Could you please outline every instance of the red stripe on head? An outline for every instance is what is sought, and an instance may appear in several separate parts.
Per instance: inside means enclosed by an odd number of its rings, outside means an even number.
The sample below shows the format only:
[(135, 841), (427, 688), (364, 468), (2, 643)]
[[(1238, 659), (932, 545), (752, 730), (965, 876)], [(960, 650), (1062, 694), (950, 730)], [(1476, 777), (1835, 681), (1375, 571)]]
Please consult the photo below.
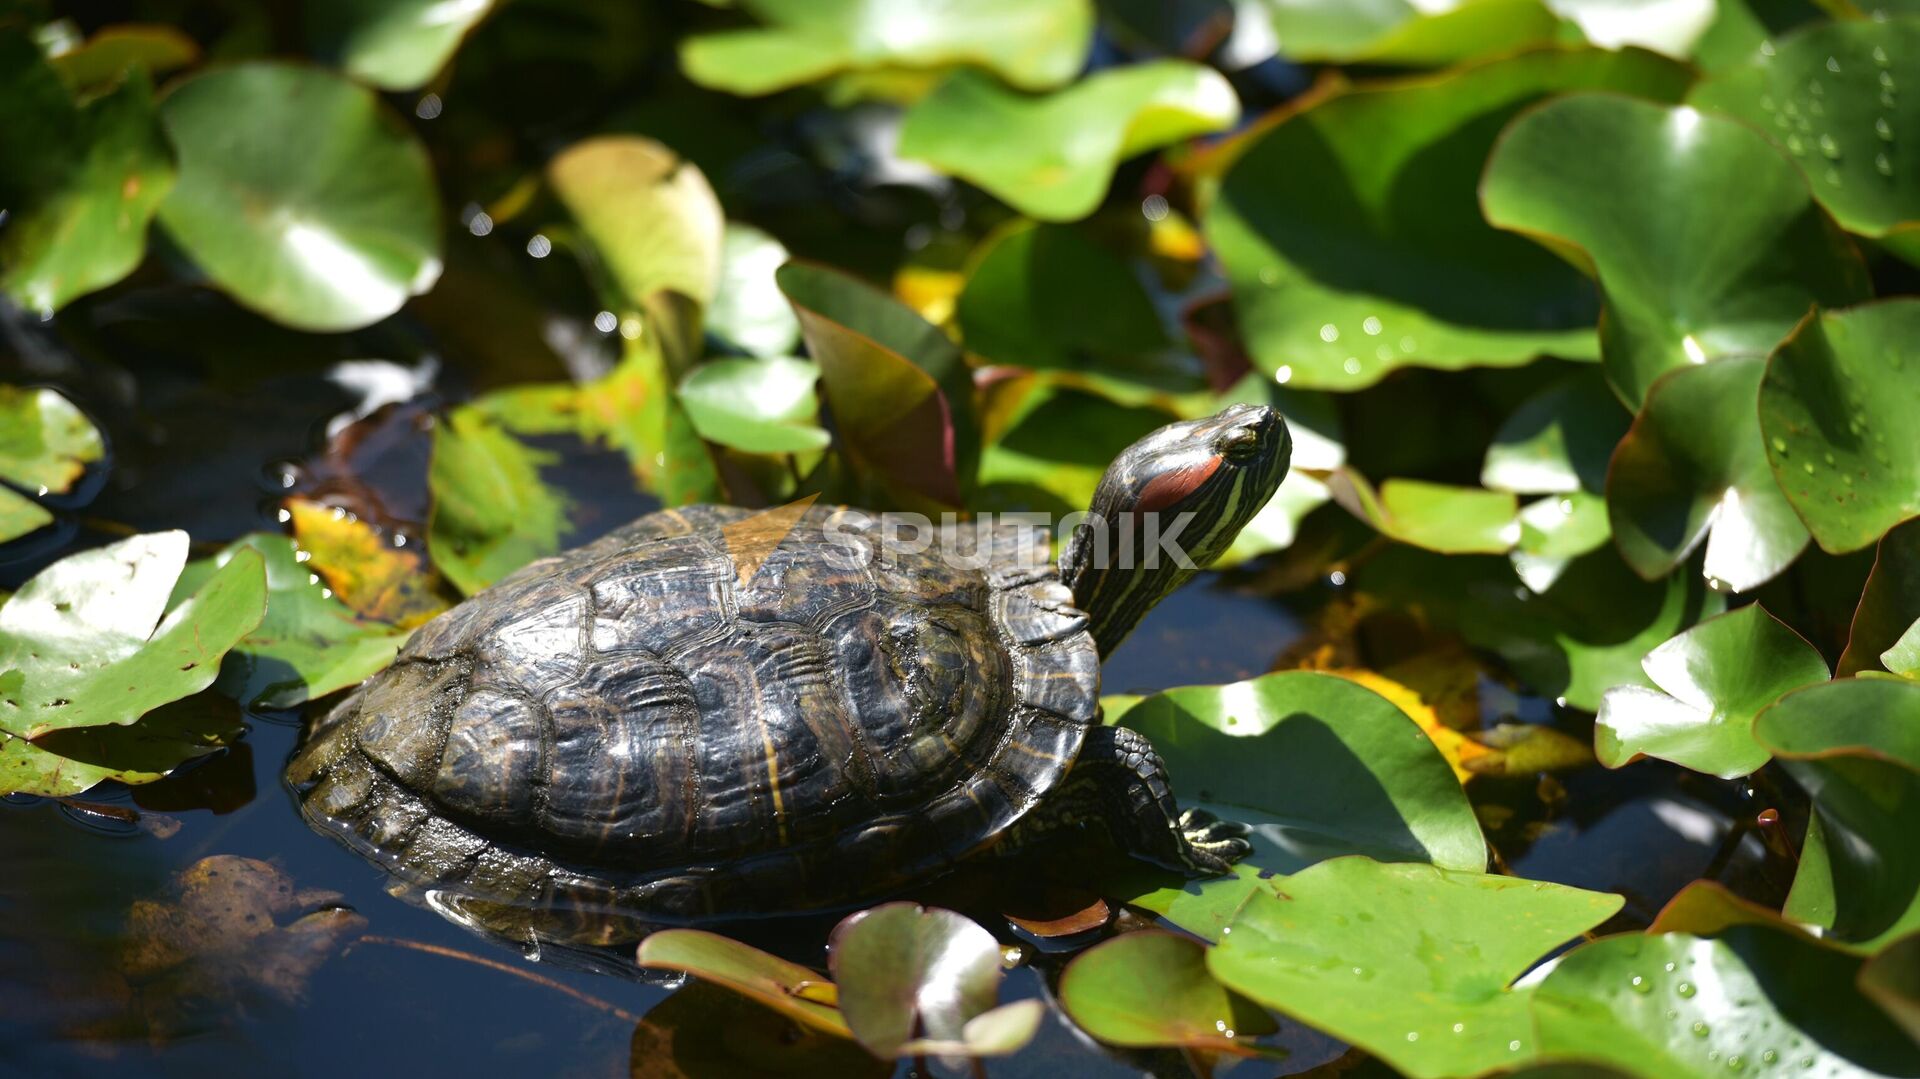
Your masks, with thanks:
[(1198, 491), (1218, 470), (1223, 462), (1222, 456), (1215, 454), (1200, 462), (1160, 473), (1151, 479), (1141, 489), (1132, 510), (1137, 513), (1155, 512), (1181, 503)]

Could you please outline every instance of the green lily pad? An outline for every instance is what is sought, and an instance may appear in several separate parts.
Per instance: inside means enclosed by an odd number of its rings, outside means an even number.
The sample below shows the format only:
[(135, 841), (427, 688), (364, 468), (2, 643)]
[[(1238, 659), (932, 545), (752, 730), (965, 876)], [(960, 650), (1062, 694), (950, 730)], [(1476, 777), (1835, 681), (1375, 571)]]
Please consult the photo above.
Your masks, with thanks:
[(1522, 494), (1603, 492), (1607, 467), (1612, 452), (1629, 427), (1632, 416), (1621, 407), (1598, 372), (1582, 371), (1559, 381), (1524, 401), (1501, 425), (1487, 451), (1480, 479), (1485, 488)]
[(342, 69), (359, 80), (385, 90), (400, 91), (416, 89), (430, 81), (444, 68), (468, 33), (493, 8), (493, 0), (334, 0), (307, 9), (310, 31)]
[(1574, 24), (1589, 41), (1604, 48), (1617, 49), (1632, 46), (1648, 49), (1678, 59), (1688, 59), (1696, 43), (1709, 27), (1716, 14), (1717, 0), (1543, 0), (1549, 10)]
[(667, 334), (670, 369), (679, 370), (698, 353), (699, 318), (689, 321), (672, 297), (682, 297), (701, 310), (713, 299), (721, 270), (726, 220), (717, 198), (701, 170), (655, 140), (637, 136), (599, 136), (573, 144), (547, 164), (547, 180), (592, 247), (609, 280), (609, 289), (626, 308), (651, 315), (655, 332)]
[(1104, 1043), (1127, 1047), (1174, 1046), (1233, 1053), (1259, 1053), (1259, 1048), (1242, 1039), (1275, 1031), (1277, 1026), (1263, 1009), (1217, 982), (1206, 968), (1206, 945), (1185, 936), (1156, 929), (1126, 933), (1078, 955), (1062, 974), (1058, 989), (1061, 1007), (1080, 1028)]
[(1124, 405), (1072, 386), (1036, 378), (1024, 398), (1012, 405), (995, 436), (984, 446), (978, 474), (983, 498), (1002, 493), (1025, 506), (1066, 513), (1088, 508), (1099, 479), (1118, 453), (1148, 433), (1172, 421), (1176, 417), (1151, 405)]
[(1542, 1051), (1615, 1064), (1637, 1075), (1718, 1078), (1729, 1074), (1846, 1076), (1911, 1073), (1920, 1056), (1852, 985), (1861, 960), (1794, 935), (1758, 926), (1741, 924), (1710, 940), (1684, 933), (1616, 935), (1570, 951), (1534, 991), (1533, 1010)]
[(452, 410), (435, 428), (428, 482), (433, 498), (427, 548), (435, 566), (462, 592), (471, 595), (531, 561), (557, 552), (566, 522), (566, 503), (560, 494), (542, 483), (538, 467), (553, 455), (528, 447), (478, 411), (465, 408)]
[(1843, 679), (1866, 670), (1883, 670), (1885, 654), (1920, 620), (1920, 520), (1910, 520), (1887, 530), (1874, 554), (1874, 569), (1866, 578), (1866, 587), (1860, 590), (1860, 605), (1853, 612), (1853, 627), (1847, 638), (1847, 651), (1840, 652), (1836, 675)]
[(1903, 139), (1920, 128), (1920, 105), (1899, 90), (1920, 80), (1920, 20), (1909, 16), (1884, 19), (1822, 22), (1790, 34), (1741, 67), (1715, 73), (1692, 90), (1688, 100), (1701, 108), (1740, 117), (1788, 151), (1808, 176), (1813, 194), (1847, 230), (1880, 239), (1909, 262), (1920, 261), (1920, 171)]
[(320, 331), (350, 330), (378, 321), (433, 285), (440, 273), (440, 223), (432, 173), (424, 147), (372, 91), (316, 68), (277, 62), (250, 62), (206, 71), (174, 85), (161, 106), (161, 119), (179, 157), (179, 180), (158, 210), (162, 226), (209, 278), (241, 303), (295, 328)]
[(0, 480), (37, 493), (66, 493), (90, 465), (102, 459), (105, 447), (102, 437), (89, 418), (54, 388), (26, 388), (0, 384)]
[[(222, 655), (261, 622), (268, 596), (260, 554), (242, 553), (169, 612), (166, 605), (185, 561), (188, 539), (183, 531), (142, 535), (63, 558), (32, 578), (0, 608), (0, 739), (7, 751), (0, 791), (71, 793), (98, 779), (65, 773), (62, 756), (36, 748), (30, 740), (68, 729), (134, 724), (152, 710), (205, 689), (218, 676)], [(114, 771), (118, 762), (88, 761)]]
[(1123, 377), (1139, 371), (1142, 381), (1152, 381), (1165, 370), (1156, 359), (1172, 345), (1145, 289), (1124, 260), (1099, 245), (1076, 227), (1019, 220), (997, 230), (978, 246), (954, 312), (968, 350), (990, 362), (1032, 369), (1061, 370), (1087, 369)]
[(0, 486), (0, 543), (32, 532), (53, 522), (53, 515), (31, 499), (17, 493), (10, 488)]
[(1901, 299), (1812, 314), (1772, 353), (1760, 389), (1760, 423), (1770, 466), (1781, 490), (1822, 548), (1837, 554), (1875, 543), (1892, 526), (1920, 514), (1920, 441), (1911, 436), (1914, 417), (1920, 414), (1920, 359), (1912, 356), (1913, 342), (1920, 331), (1920, 300)]
[(773, 357), (764, 359), (740, 358), (715, 359), (696, 367), (680, 385), (679, 398), (695, 428), (705, 439), (754, 453), (798, 453), (825, 448), (832, 441), (829, 433), (817, 425), (818, 403), (814, 387), (821, 374), (815, 364), (799, 359)]
[(900, 130), (898, 153), (972, 182), (1029, 216), (1057, 222), (1083, 218), (1101, 203), (1120, 160), (1173, 143), (1233, 126), (1239, 118), (1239, 101), (1227, 79), (1212, 69), (1189, 61), (1165, 59), (1105, 70), (1046, 96), (1035, 97), (1009, 90), (982, 72), (957, 71), (907, 112)]
[(1509, 556), (1517, 575), (1533, 592), (1546, 592), (1576, 558), (1605, 546), (1611, 535), (1604, 498), (1582, 491), (1562, 496), (1547, 496), (1525, 506), (1519, 512), (1520, 535)]
[[(108, 780), (135, 786), (160, 780), (185, 763), (232, 745), (246, 730), (233, 703), (220, 696), (204, 693), (159, 706), (131, 725), (108, 725), (55, 730), (33, 740), (15, 737), (0, 729), (0, 793), (17, 793), (56, 798), (80, 794)], [(4, 676), (0, 676), (0, 695), (4, 695)]]
[(815, 264), (792, 262), (781, 268), (776, 279), (798, 314), (810, 355), (820, 367), (823, 391), (846, 451), (863, 474), (877, 478), (892, 494), (925, 505), (956, 507), (977, 466), (979, 441), (973, 413), (972, 374), (959, 348), (939, 329), (888, 296), (848, 276)]
[(1357, 472), (1344, 468), (1335, 473), (1329, 485), (1334, 499), (1385, 535), (1399, 541), (1443, 553), (1505, 553), (1521, 539), (1517, 499), (1510, 493), (1402, 479), (1388, 479), (1376, 490)]
[(1339, 62), (1393, 64), (1413, 66), (1440, 65), (1479, 56), (1498, 55), (1553, 38), (1558, 21), (1536, 0), (1466, 0), (1437, 4), (1403, 0), (1260, 0), (1269, 18), (1282, 55), (1296, 62)]
[(1916, 620), (1891, 647), (1881, 653), (1881, 662), (1890, 672), (1909, 678), (1920, 678), (1920, 620)]
[(1609, 518), (1618, 551), (1637, 572), (1651, 581), (1672, 572), (1705, 540), (1704, 575), (1737, 591), (1749, 590), (1785, 570), (1808, 543), (1808, 533), (1774, 480), (1764, 448), (1755, 404), (1766, 365), (1759, 357), (1737, 357), (1671, 370), (1652, 385), (1643, 408), (1614, 456), (1607, 483)]
[(839, 988), (840, 1011), (856, 1039), (876, 1056), (996, 1056), (1014, 1052), (1030, 1041), (1046, 1011), (1043, 1001), (1026, 1000), (995, 1007), (1002, 975), (1000, 946), (991, 933), (957, 912), (907, 903), (890, 903), (850, 916), (835, 928), (829, 950), (830, 969)]
[(1819, 651), (1755, 603), (1702, 622), (1650, 651), (1641, 665), (1658, 691), (1635, 686), (1611, 688), (1602, 700), (1595, 728), (1596, 756), (1608, 768), (1619, 768), (1645, 755), (1729, 779), (1749, 774), (1768, 762), (1771, 754), (1753, 738), (1754, 717), (1788, 691), (1826, 680), (1829, 674)]
[(1920, 928), (1920, 847), (1911, 840), (1920, 826), (1920, 684), (1902, 680), (1851, 678), (1810, 687), (1787, 695), (1759, 715), (1753, 735), (1782, 759), (1783, 766), (1813, 799), (1814, 811), (1785, 911), (1790, 918), (1830, 928), (1831, 938), (1868, 952)]
[(1518, 366), (1546, 353), (1573, 359), (1597, 359), (1595, 289), (1580, 273), (1522, 238), (1489, 227), (1474, 192), (1501, 125), (1531, 102), (1553, 93), (1597, 87), (1675, 99), (1685, 88), (1684, 69), (1649, 53), (1545, 50), (1432, 76), (1347, 89), (1286, 115), (1248, 147), (1227, 172), (1204, 225), (1234, 289), (1236, 313), (1255, 364), (1284, 383), (1311, 388), (1354, 389), (1370, 385), (1398, 367)]
[(1296, 670), (1226, 685), (1177, 688), (1144, 699), (1125, 711), (1123, 724), (1146, 735), (1164, 760), (1184, 804), (1200, 804), (1251, 827), (1255, 849), (1230, 878), (1167, 884), (1157, 878), (1125, 891), (1123, 897), (1206, 939), (1214, 939), (1264, 872), (1289, 872), (1328, 858), (1358, 853), (1389, 861), (1431, 862), (1447, 869), (1478, 870), (1485, 866), (1486, 844), (1465, 794), (1439, 750), (1407, 715), (1387, 699), (1345, 678)]
[[(492, 419), (510, 429), (534, 435), (572, 430), (585, 440), (618, 449), (626, 455), (638, 482), (670, 505), (726, 501), (715, 460), (686, 409), (673, 391), (666, 351), (658, 333), (625, 342), (622, 359), (609, 375), (582, 386), (558, 385), (525, 387), (504, 392), (494, 399), (499, 407), (488, 410)], [(528, 418), (537, 416), (534, 427), (527, 426)]]
[[(1871, 293), (1862, 262), (1852, 244), (1812, 198), (1803, 175), (1784, 154), (1744, 124), (1684, 106), (1672, 107), (1610, 95), (1577, 94), (1542, 105), (1510, 123), (1487, 164), (1480, 198), (1489, 223), (1531, 236), (1595, 276), (1605, 296), (1601, 346), (1608, 378), (1623, 399), (1638, 406), (1662, 373), (1719, 358), (1770, 351), (1815, 303), (1832, 307), (1866, 298)], [(1609, 148), (1601, 158), (1590, 153), (1597, 145)]]
[(725, 228), (720, 266), (720, 282), (706, 310), (706, 329), (732, 345), (755, 356), (770, 357), (791, 355), (800, 342), (798, 319), (776, 284), (775, 273), (789, 258), (786, 248), (771, 236), (751, 226), (728, 221)]
[(113, 89), (80, 106), (31, 40), (10, 30), (0, 33), (0, 158), (10, 163), (0, 179), (0, 201), (11, 213), (0, 233), (0, 292), (22, 306), (48, 316), (74, 298), (115, 283), (133, 271), (145, 255), (147, 226), (175, 180), (173, 158), (156, 118), (150, 80), (143, 71), (131, 72)]
[(638, 950), (638, 964), (643, 968), (679, 970), (732, 990), (818, 1031), (844, 1038), (853, 1037), (838, 1008), (814, 997), (834, 985), (819, 973), (718, 934), (692, 929), (665, 929), (643, 938)]
[(291, 539), (281, 535), (253, 534), (235, 542), (213, 557), (188, 564), (174, 588), (174, 597), (183, 599), (244, 551), (254, 551), (263, 557), (267, 584), (267, 610), (262, 622), (228, 653), (213, 688), (252, 707), (289, 708), (357, 684), (387, 666), (408, 634), (391, 626), (362, 620), (327, 588)]
[(1512, 877), (1458, 872), (1427, 865), (1384, 864), (1357, 857), (1326, 861), (1254, 892), (1208, 959), (1208, 968), (1225, 986), (1372, 1053), (1414, 1079), (1471, 1074), (1524, 1062), (1538, 1053), (1523, 991), (1510, 988), (1515, 979), (1557, 946), (1600, 923), (1621, 909), (1621, 897)]
[(694, 35), (680, 45), (681, 68), (695, 83), (741, 95), (762, 95), (847, 72), (895, 69), (936, 69), (958, 64), (980, 65), (1020, 89), (1041, 90), (1067, 83), (1080, 72), (1091, 42), (1095, 16), (1091, 0), (980, 0), (960, 6), (937, 0), (896, 0), (880, 7), (862, 0), (743, 0), (741, 6), (767, 25), (757, 28)]
[(175, 27), (156, 23), (126, 23), (105, 26), (77, 46), (51, 56), (49, 61), (66, 85), (78, 94), (89, 95), (108, 89), (127, 75), (131, 69), (138, 68), (152, 78), (193, 64), (200, 57), (200, 49), (192, 38)]
[(1888, 946), (1864, 964), (1856, 980), (1861, 992), (1880, 1006), (1912, 1040), (1920, 1044), (1920, 934), (1903, 938)]

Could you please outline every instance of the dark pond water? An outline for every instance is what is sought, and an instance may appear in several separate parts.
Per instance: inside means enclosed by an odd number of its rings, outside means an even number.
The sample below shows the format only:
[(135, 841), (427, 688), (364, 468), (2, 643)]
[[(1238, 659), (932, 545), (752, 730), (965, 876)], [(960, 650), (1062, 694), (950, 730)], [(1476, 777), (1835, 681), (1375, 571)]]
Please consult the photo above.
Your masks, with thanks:
[[(541, 963), (387, 893), (385, 878), (365, 861), (306, 828), (279, 777), (302, 717), (249, 714), (241, 743), (150, 787), (96, 789), (79, 806), (29, 798), (0, 801), (0, 1074), (30, 1076), (614, 1075), (743, 1074), (738, 1066), (674, 1071), (661, 1062), (738, 1034), (729, 1010), (710, 994)], [(367, 409), (369, 389), (322, 363), (309, 375), (240, 380), (214, 394), (202, 381), (142, 373), (135, 392), (48, 361), (8, 377), (56, 381), (104, 421), (117, 449), (111, 475), (79, 494), (62, 532), (0, 551), (0, 587), (11, 588), (70, 547), (113, 538), (106, 522), (141, 530), (183, 526), (204, 542), (276, 526), (274, 505), (287, 483), (366, 507), (370, 483), (379, 513), (405, 529), (422, 507), (410, 485), (425, 461), (406, 431), (419, 405), (387, 410), (325, 455), (330, 419)], [(1625, 924), (1643, 923), (1683, 884), (1706, 873), (1732, 880), (1764, 868), (1758, 841), (1728, 837), (1730, 820), (1753, 811), (1737, 790), (1652, 764), (1615, 774), (1591, 768), (1563, 778), (1475, 782), (1472, 791), (1505, 864), (1525, 876), (1626, 893)], [(1249, 678), (1274, 666), (1335, 592), (1325, 584), (1279, 598), (1260, 594), (1258, 568), (1203, 576), (1161, 606), (1105, 666), (1110, 693)], [(153, 977), (154, 952), (179, 946), (178, 875), (212, 857), (268, 862), (270, 908), (221, 907), (240, 934), (220, 933), (213, 955)], [(1054, 1012), (1038, 1041), (1017, 1056), (985, 1065), (992, 1076), (1191, 1074), (1179, 1056), (1121, 1055), (1094, 1046)], [(624, 466), (590, 453), (572, 453), (561, 483), (596, 495), (581, 540), (648, 508), (625, 491)], [(1292, 1075), (1339, 1057), (1344, 1047), (1289, 1024), (1278, 1037), (1292, 1052), (1285, 1060), (1223, 1064), (1218, 1075)], [(1008, 979), (1005, 996), (1044, 996), (1068, 954), (1019, 939), (1003, 921), (982, 920), (1026, 955)], [(1490, 681), (1482, 699), (1503, 718), (1559, 723), (1581, 736), (1581, 720)], [(762, 928), (776, 948), (799, 959), (823, 962), (824, 922)], [(328, 934), (345, 910), (366, 921), (350, 945)], [(780, 1063), (805, 1064), (798, 1049)]]

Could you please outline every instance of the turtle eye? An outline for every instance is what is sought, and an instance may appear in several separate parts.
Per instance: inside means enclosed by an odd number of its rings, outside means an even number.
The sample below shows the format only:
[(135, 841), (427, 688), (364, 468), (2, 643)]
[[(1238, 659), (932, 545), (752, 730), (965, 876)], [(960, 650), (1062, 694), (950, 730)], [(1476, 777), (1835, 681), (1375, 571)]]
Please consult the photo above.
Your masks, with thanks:
[(1257, 453), (1260, 445), (1260, 435), (1253, 425), (1237, 425), (1222, 432), (1214, 439), (1214, 447), (1217, 453), (1232, 461), (1243, 461), (1252, 457)]

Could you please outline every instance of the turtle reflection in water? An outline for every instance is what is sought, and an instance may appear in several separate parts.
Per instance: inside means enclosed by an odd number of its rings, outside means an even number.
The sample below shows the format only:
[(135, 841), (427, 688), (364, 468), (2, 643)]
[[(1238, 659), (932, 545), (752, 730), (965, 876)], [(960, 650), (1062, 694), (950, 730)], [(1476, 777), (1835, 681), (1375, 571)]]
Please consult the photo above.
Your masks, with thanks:
[(1099, 830), (1132, 854), (1198, 875), (1220, 874), (1248, 849), (1242, 827), (1177, 808), (1156, 752), (1136, 731), (1098, 725), (1099, 664), (1157, 601), (1221, 554), (1282, 481), (1291, 448), (1284, 422), (1267, 407), (1235, 405), (1207, 419), (1172, 424), (1145, 437), (1114, 460), (1055, 569), (1034, 532), (1001, 525), (961, 551), (950, 533), (925, 550), (883, 542), (878, 523), (857, 511), (815, 505), (758, 544), (761, 565), (744, 558), (757, 525), (784, 520), (726, 506), (695, 506), (652, 513), (584, 547), (533, 563), (419, 629), (391, 666), (310, 727), (288, 770), (307, 817), (464, 922), (524, 942), (590, 947), (628, 940), (652, 926), (854, 906), (901, 890), (990, 849), (1018, 849), (1060, 829)]

